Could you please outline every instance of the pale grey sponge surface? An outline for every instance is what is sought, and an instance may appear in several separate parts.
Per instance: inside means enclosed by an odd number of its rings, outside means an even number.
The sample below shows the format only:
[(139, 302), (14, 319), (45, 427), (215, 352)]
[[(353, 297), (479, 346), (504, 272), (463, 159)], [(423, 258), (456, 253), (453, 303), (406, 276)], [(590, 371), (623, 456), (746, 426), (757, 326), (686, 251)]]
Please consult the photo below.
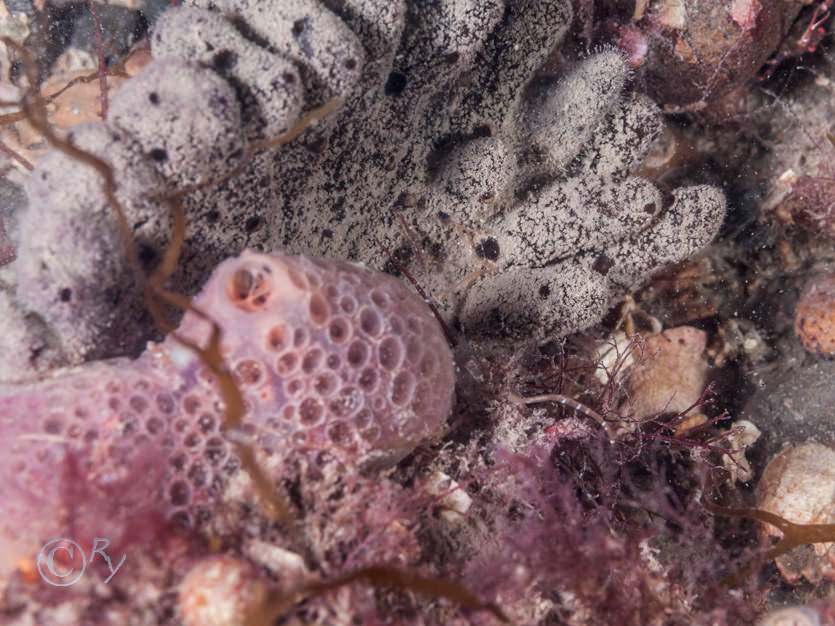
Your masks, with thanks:
[(567, 165), (591, 139), (599, 129), (605, 118), (621, 101), (629, 72), (627, 65), (616, 51), (606, 51), (583, 63), (566, 77), (534, 92), (526, 106), (528, 117), (526, 125), (530, 142), (541, 151), (544, 166), (557, 173)]
[(361, 43), (351, 29), (339, 16), (317, 0), (222, 0), (206, 1), (200, 0), (190, 3), (195, 6), (207, 7), (233, 18), (236, 24), (244, 24), (249, 38), (274, 53), (277, 57), (287, 59), (297, 64), (306, 80), (306, 85), (312, 96), (307, 99), (316, 101), (315, 95), (322, 88), (331, 90), (333, 94), (344, 98), (348, 97), (356, 84), (365, 61), (365, 52)]
[(145, 154), (165, 178), (173, 191), (190, 184), (206, 183), (232, 169), (244, 154), (244, 141), (240, 111), (235, 92), (229, 83), (212, 70), (173, 58), (165, 58), (149, 65), (136, 80), (130, 81), (120, 89), (109, 113), (108, 124), (126, 133), (141, 145)]
[[(397, 274), (404, 265), (448, 318), (470, 335), (560, 336), (597, 322), (613, 302), (663, 264), (685, 258), (712, 240), (725, 213), (724, 197), (714, 188), (694, 187), (676, 191), (669, 207), (652, 184), (634, 176), (661, 130), (660, 112), (646, 98), (629, 90), (629, 73), (619, 53), (604, 50), (568, 67), (562, 76), (533, 79), (534, 73), (568, 29), (572, 15), (569, 0), (443, 0), (429, 4), (399, 0), (199, 1), (171, 9), (161, 16), (150, 41), (156, 60), (116, 94), (106, 126), (136, 148), (132, 161), (116, 164), (120, 184), (130, 219), (144, 239), (147, 265), (158, 259), (169, 225), (163, 208), (149, 200), (192, 184), (220, 181), (241, 162), (251, 141), (282, 132), (302, 113), (335, 97), (345, 100), (341, 109), (286, 146), (258, 155), (233, 179), (191, 193), (186, 201), (190, 224), (182, 264), (173, 286), (192, 294), (216, 263), (246, 246), (359, 260)], [(127, 293), (132, 279), (107, 212), (84, 165), (50, 155), (33, 175), (47, 174), (20, 217), (32, 257), (20, 265), (21, 299), (54, 327), (71, 362), (95, 355), (137, 352), (150, 331), (128, 295), (113, 303), (90, 295), (72, 312), (78, 321), (72, 329), (55, 287), (65, 275), (52, 258), (55, 242), (86, 242), (70, 276), (79, 286), (118, 285)], [(50, 202), (50, 226), (37, 229)], [(136, 177), (152, 171), (146, 183)]]
[[(26, 189), (30, 204), (20, 218), (20, 246), (15, 264), (18, 300), (30, 311), (42, 317), (59, 338), (65, 353), (90, 358), (133, 349), (146, 333), (138, 322), (147, 319), (135, 275), (128, 264), (116, 214), (106, 201), (99, 175), (88, 165), (82, 165), (62, 152), (52, 151), (41, 159), (27, 181)], [(117, 171), (130, 171), (130, 176), (121, 177), (116, 194), (130, 216), (130, 226), (140, 241), (157, 248), (164, 240), (165, 233), (170, 227), (161, 207), (145, 193), (160, 188), (162, 180), (144, 157), (141, 147), (123, 134), (103, 123), (92, 122), (75, 127), (67, 139), (75, 145), (111, 163)]]
[[(154, 54), (161, 58), (167, 57), (188, 59), (194, 63), (209, 67), (232, 86), (241, 102), (242, 123), (250, 140), (275, 137), (288, 130), (297, 119), (303, 103), (302, 84), (296, 67), (291, 60), (278, 57), (246, 39), (228, 19), (212, 11), (181, 7), (170, 10), (154, 30)], [(194, 98), (195, 104), (200, 103), (201, 98)]]

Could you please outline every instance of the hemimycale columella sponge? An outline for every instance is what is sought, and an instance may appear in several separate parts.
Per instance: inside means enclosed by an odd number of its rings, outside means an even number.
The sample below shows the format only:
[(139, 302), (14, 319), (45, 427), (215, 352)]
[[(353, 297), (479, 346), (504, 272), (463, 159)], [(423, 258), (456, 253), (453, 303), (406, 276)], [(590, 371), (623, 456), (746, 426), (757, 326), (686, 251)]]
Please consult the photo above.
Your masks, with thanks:
[[(470, 336), (555, 338), (592, 326), (620, 299), (662, 266), (688, 258), (711, 242), (725, 216), (725, 197), (718, 188), (693, 181), (664, 194), (643, 168), (666, 124), (657, 105), (632, 87), (629, 63), (617, 50), (603, 49), (583, 59), (565, 53), (559, 68), (537, 72), (561, 43), (574, 18), (570, 0), (447, 0), (429, 3), (403, 0), (288, 1), (280, 0), (190, 0), (162, 13), (149, 36), (153, 61), (117, 91), (105, 120), (73, 127), (72, 144), (106, 160), (117, 174), (119, 198), (148, 268), (160, 259), (168, 234), (168, 210), (158, 199), (174, 193), (182, 197), (190, 229), (174, 279), (186, 295), (195, 291), (218, 261), (247, 247), (358, 260), (396, 274), (405, 267), (444, 316)], [(67, 154), (53, 152), (41, 158), (27, 183), (28, 205), (20, 210), (17, 262), (0, 307), (14, 333), (0, 334), (0, 350), (16, 356), (14, 363), (0, 363), (0, 379), (19, 381), (54, 366), (139, 352), (153, 330), (136, 289), (123, 244), (96, 172)], [(304, 117), (337, 100), (343, 105), (279, 150), (266, 148)]]
[[(0, 387), (0, 473), (6, 477), (0, 488), (4, 509), (0, 530), (3, 551), (2, 572), (8, 572), (22, 559), (34, 557), (40, 544), (71, 529), (91, 528), (117, 545), (136, 540), (127, 536), (131, 522), (151, 514), (193, 526), (211, 517), (241, 465), (232, 442), (249, 444), (271, 481), (280, 482), (287, 459), (326, 452), (347, 470), (391, 465), (440, 430), (451, 408), (454, 380), (452, 357), (439, 324), (424, 303), (396, 279), (353, 263), (248, 251), (219, 265), (193, 304), (216, 321), (222, 331), (221, 351), (243, 393), (246, 408), (240, 428), (228, 429), (223, 422), (223, 401), (215, 381), (197, 354), (173, 337), (151, 347), (135, 361), (120, 359), (94, 363), (33, 383)], [(191, 311), (180, 324), (179, 335), (202, 346), (208, 341), (211, 325)]]

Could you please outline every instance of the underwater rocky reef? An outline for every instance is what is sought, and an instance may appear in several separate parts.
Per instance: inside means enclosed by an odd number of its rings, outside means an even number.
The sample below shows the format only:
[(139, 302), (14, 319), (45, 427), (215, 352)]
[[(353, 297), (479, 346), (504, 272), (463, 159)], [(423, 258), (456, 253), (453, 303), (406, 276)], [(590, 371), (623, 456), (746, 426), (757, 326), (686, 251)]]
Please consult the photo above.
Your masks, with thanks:
[(835, 208), (831, 8), (829, 0), (219, 0), (91, 2), (6, 0), (0, 7), (0, 492), (0, 623), (17, 624), (660, 624), (835, 624), (835, 360)]

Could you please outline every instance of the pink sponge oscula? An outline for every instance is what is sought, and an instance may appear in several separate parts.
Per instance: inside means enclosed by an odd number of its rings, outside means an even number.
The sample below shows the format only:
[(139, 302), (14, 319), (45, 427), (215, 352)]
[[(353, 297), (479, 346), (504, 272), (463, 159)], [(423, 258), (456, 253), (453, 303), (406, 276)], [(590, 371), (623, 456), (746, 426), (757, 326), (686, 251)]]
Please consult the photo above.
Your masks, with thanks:
[[(424, 302), (394, 278), (353, 263), (247, 251), (220, 264), (193, 303), (217, 322), (222, 330), (221, 350), (243, 393), (246, 407), (241, 430), (258, 452), (281, 458), (326, 449), (347, 467), (374, 467), (394, 463), (440, 430), (451, 408), (454, 386), (453, 357), (439, 325)], [(5, 479), (0, 485), (5, 514), (0, 521), (0, 541), (3, 552), (0, 575), (9, 572), (19, 559), (33, 556), (42, 544), (70, 528), (108, 537), (115, 547), (124, 539), (129, 522), (149, 513), (189, 524), (220, 507), (220, 494), (240, 466), (223, 423), (223, 403), (213, 378), (196, 353), (171, 337), (133, 361), (121, 359), (87, 365), (35, 383), (0, 387), (0, 471)], [(209, 323), (187, 312), (178, 330), (181, 335), (204, 346), (210, 333)], [(266, 470), (280, 471), (281, 464), (270, 464)]]

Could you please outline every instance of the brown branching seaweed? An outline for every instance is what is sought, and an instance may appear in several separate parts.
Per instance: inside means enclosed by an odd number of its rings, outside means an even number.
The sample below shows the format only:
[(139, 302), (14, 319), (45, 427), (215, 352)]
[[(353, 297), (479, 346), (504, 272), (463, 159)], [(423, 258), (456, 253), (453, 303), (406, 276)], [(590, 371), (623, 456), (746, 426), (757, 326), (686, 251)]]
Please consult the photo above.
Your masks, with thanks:
[[(116, 173), (109, 163), (56, 134), (47, 117), (45, 105), (47, 101), (37, 90), (36, 64), (23, 48), (7, 38), (1, 40), (23, 57), (30, 84), (20, 103), (20, 119), (25, 119), (56, 148), (93, 168), (100, 176), (107, 201), (116, 214), (128, 259), (142, 287), (146, 306), (159, 328), (195, 353), (216, 380), (223, 403), (223, 420), (234, 449), (253, 482), (269, 517), (281, 523), (290, 535), (291, 543), (301, 548), (303, 540), (292, 514), (290, 503), (275, 487), (259, 465), (248, 439), (240, 428), (245, 406), (242, 392), (221, 352), (222, 329), (207, 312), (191, 303), (188, 298), (165, 287), (166, 282), (176, 271), (185, 239), (186, 217), (181, 201), (189, 193), (208, 186), (218, 185), (238, 174), (256, 152), (291, 142), (310, 126), (340, 107), (341, 102), (338, 97), (307, 113), (288, 131), (275, 139), (253, 142), (239, 165), (225, 176), (210, 183), (194, 185), (158, 199), (168, 207), (172, 221), (169, 242), (161, 261), (150, 277), (144, 276), (137, 252), (137, 245), (127, 221), (125, 210), (116, 196)], [(322, 581), (307, 582), (288, 592), (273, 592), (248, 618), (248, 626), (266, 626), (302, 599), (323, 594), (344, 586), (359, 583), (396, 588), (451, 601), (465, 609), (486, 611), (505, 624), (508, 619), (497, 605), (484, 602), (466, 586), (451, 580), (423, 575), (383, 565), (372, 565)], [(204, 347), (178, 333), (163, 309), (163, 303), (192, 313), (211, 325), (210, 337)], [(98, 78), (104, 82), (104, 67), (100, 60)], [(102, 114), (106, 114), (106, 100), (102, 100)], [(449, 330), (444, 327), (447, 337), (452, 341)], [(443, 323), (436, 310), (436, 317)]]
[(108, 104), (108, 99), (106, 69), (102, 37), (102, 30), (98, 10), (96, 7), (94, 0), (88, 0), (89, 7), (93, 20), (98, 66), (97, 70), (100, 88), (101, 108), (100, 114), (102, 119), (107, 118)]
[(277, 593), (268, 598), (263, 606), (250, 617), (247, 626), (268, 626), (274, 622), (275, 618), (286, 612), (291, 606), (303, 598), (323, 594), (343, 586), (358, 583), (397, 588), (451, 601), (465, 609), (487, 611), (503, 623), (511, 622), (496, 604), (483, 602), (468, 588), (462, 584), (440, 578), (423, 576), (383, 565), (363, 568), (329, 580), (307, 583), (289, 593)]
[[(170, 243), (159, 266), (144, 287), (146, 304), (155, 321), (164, 332), (170, 333), (185, 346), (195, 351), (207, 367), (217, 379), (225, 407), (224, 419), (228, 428), (233, 432), (239, 427), (244, 410), (243, 396), (220, 353), (221, 329), (207, 313), (192, 305), (187, 298), (164, 288), (164, 283), (176, 269), (185, 235), (185, 214), (176, 197), (163, 198), (169, 208), (173, 221)], [(35, 88), (29, 87), (21, 102), (21, 109), (30, 123), (58, 149), (95, 169), (102, 178), (104, 191), (109, 204), (115, 211), (128, 258), (142, 284), (142, 272), (135, 240), (129, 226), (124, 209), (116, 196), (116, 175), (109, 163), (57, 135), (48, 121), (43, 100)], [(190, 311), (211, 324), (212, 330), (208, 345), (204, 348), (174, 332), (173, 324), (167, 320), (154, 297), (184, 310)], [(236, 445), (244, 466), (250, 473), (268, 509), (278, 518), (285, 522), (289, 520), (288, 507), (281, 501), (256, 463), (249, 447), (237, 441)], [(17, 51), (24, 58), (30, 85), (37, 85), (36, 65), (26, 51), (12, 40), (3, 37), (4, 43)]]
[(792, 549), (801, 545), (835, 541), (835, 524), (798, 524), (791, 522), (776, 514), (757, 508), (738, 508), (721, 506), (711, 501), (708, 497), (712, 490), (712, 475), (708, 474), (703, 494), (700, 501), (703, 507), (714, 515), (749, 519), (758, 521), (776, 527), (783, 535), (774, 546), (770, 548), (763, 554), (750, 561), (734, 572), (722, 579), (721, 584), (729, 588), (736, 586), (763, 564), (771, 561), (785, 554)]
[(34, 165), (10, 147), (5, 144), (4, 142), (0, 141), (0, 151), (6, 154), (15, 160), (19, 163), (26, 169), (30, 171), (34, 169)]

